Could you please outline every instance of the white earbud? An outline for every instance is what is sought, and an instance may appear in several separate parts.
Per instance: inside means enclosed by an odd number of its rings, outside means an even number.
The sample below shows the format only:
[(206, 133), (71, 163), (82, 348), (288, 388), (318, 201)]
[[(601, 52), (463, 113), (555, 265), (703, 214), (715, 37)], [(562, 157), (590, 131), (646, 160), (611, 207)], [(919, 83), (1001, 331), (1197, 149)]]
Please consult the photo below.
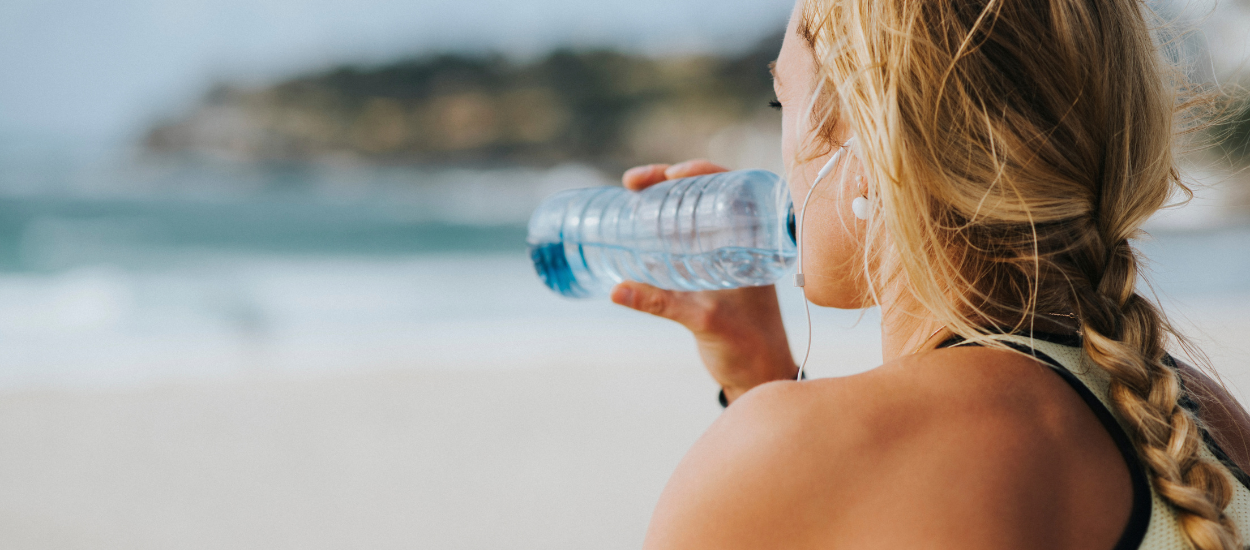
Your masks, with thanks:
[(855, 198), (852, 202), (851, 206), (854, 216), (861, 220), (867, 220), (869, 213), (869, 205), (868, 200), (864, 197), (860, 196)]
[[(869, 213), (869, 204), (867, 198), (861, 195), (853, 200), (851, 206), (853, 214), (860, 220), (867, 220)], [(862, 175), (860, 176), (856, 176), (855, 181), (857, 186), (862, 187), (864, 180)]]

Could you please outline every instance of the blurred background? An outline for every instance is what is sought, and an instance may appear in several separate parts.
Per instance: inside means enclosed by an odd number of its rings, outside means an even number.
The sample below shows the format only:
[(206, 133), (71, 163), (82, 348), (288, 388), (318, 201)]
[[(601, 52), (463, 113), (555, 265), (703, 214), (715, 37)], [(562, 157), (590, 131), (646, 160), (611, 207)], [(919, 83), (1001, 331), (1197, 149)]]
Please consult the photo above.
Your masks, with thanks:
[[(676, 326), (598, 301), (562, 300), (539, 283), (526, 255), (523, 226), (540, 199), (561, 189), (614, 184), (629, 165), (704, 157), (733, 168), (780, 168), (778, 115), (765, 106), (772, 96), (766, 64), (775, 57), (792, 3), (787, 0), (601, 0), (597, 2), (470, 0), (4, 0), (0, 10), (0, 546), (17, 549), (366, 548), (496, 549), (637, 548), (662, 485), (686, 449), (718, 414), (715, 385), (703, 374), (691, 340)], [(1152, 220), (1142, 248), (1152, 260), (1154, 289), (1238, 395), (1250, 385), (1250, 123), (1250, 109), (1238, 103), (1209, 135), (1221, 144), (1185, 160), (1199, 197)], [(1195, 78), (1232, 87), (1250, 82), (1250, 2), (1159, 2), (1157, 9), (1190, 30), (1178, 52)], [(875, 312), (814, 311), (813, 371), (820, 377), (868, 370), (881, 359)], [(803, 344), (801, 294), (779, 288), (796, 349)]]

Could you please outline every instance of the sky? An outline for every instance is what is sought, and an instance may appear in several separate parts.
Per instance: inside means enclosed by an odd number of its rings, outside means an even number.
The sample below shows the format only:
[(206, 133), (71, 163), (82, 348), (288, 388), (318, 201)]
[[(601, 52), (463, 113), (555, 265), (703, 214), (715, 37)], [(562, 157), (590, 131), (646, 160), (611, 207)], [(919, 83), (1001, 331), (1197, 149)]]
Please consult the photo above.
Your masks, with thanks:
[(3, 0), (0, 4), (0, 140), (103, 140), (132, 138), (158, 117), (179, 112), (219, 81), (263, 82), (344, 62), (377, 62), (435, 50), (501, 50), (517, 56), (535, 55), (558, 45), (610, 45), (649, 52), (704, 51), (747, 45), (784, 25), (792, 0), (400, 0)]
[[(436, 50), (501, 50), (517, 56), (535, 55), (559, 45), (622, 47), (650, 53), (704, 51), (747, 46), (784, 25), (793, 0), (383, 0), (1, 0), (0, 5), (0, 151), (27, 142), (115, 142), (133, 140), (155, 121), (188, 108), (215, 82), (262, 83), (344, 62), (378, 62)], [(1185, 4), (1183, 11), (1201, 23), (1219, 63), (1245, 59), (1250, 35), (1250, 0), (1224, 0), (1218, 11), (1211, 8), (1211, 0), (1173, 0)]]

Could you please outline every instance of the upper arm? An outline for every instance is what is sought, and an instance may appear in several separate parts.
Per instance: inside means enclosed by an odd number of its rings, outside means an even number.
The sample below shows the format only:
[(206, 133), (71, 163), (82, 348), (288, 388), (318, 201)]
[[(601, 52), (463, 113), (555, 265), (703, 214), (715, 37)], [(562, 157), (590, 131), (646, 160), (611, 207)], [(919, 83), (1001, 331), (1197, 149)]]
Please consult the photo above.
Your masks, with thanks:
[(736, 401), (691, 448), (670, 479), (655, 510), (644, 547), (648, 550), (681, 550), (748, 548), (793, 547), (797, 517), (783, 512), (799, 509), (806, 480), (786, 462), (786, 457), (794, 456), (802, 444), (799, 433), (800, 413), (786, 403), (798, 393), (794, 383), (773, 383), (757, 387)]

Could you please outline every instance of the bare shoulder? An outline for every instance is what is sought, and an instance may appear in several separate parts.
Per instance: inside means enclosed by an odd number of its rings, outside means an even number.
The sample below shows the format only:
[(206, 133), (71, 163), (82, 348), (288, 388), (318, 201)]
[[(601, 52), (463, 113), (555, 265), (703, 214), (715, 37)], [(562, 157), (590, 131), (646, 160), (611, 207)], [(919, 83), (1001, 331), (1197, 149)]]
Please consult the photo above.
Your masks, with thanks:
[[(822, 548), (834, 547), (891, 548), (917, 545), (933, 548), (1065, 548), (1074, 535), (1111, 547), (1119, 533), (1113, 527), (1106, 536), (1071, 524), (1076, 497), (1072, 485), (1091, 481), (1080, 473), (1082, 461), (1103, 468), (1120, 464), (1114, 447), (1078, 450), (1101, 430), (1095, 419), (1081, 419), (1083, 406), (1059, 378), (1032, 359), (1001, 351), (972, 348), (942, 350), (905, 358), (856, 376), (799, 383), (779, 382), (757, 387), (731, 406), (690, 451), (672, 477), (655, 512), (647, 538), (647, 549)], [(1123, 501), (1125, 522), (1132, 493), (1124, 470), (1123, 487), (1093, 487)], [(1104, 514), (1097, 521), (1118, 523)]]

